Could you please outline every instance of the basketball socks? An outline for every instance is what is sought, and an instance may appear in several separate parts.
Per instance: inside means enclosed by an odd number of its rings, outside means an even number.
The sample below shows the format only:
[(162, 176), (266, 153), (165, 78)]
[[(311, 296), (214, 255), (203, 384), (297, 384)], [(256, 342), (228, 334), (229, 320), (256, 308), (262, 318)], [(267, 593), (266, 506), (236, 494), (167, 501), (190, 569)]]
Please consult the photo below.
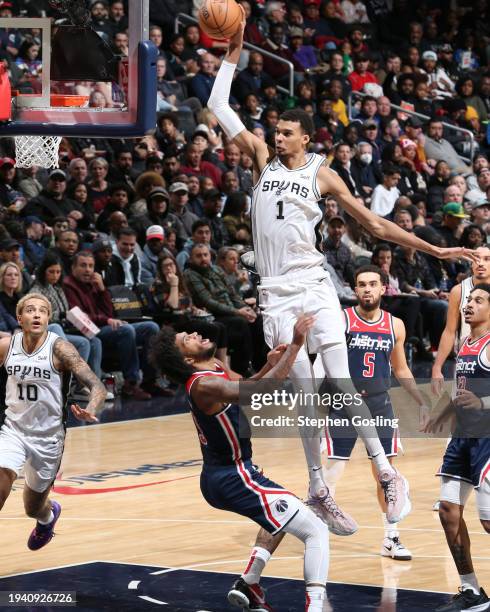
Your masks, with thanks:
[(461, 586), (462, 590), (471, 589), (476, 595), (480, 595), (480, 587), (478, 581), (474, 572), (469, 574), (464, 575), (460, 575)]
[(51, 508), (48, 519), (44, 521), (39, 519), (37, 519), (37, 522), (41, 525), (47, 525), (53, 521), (54, 519), (54, 514)]
[(309, 485), (309, 495), (312, 496), (321, 497), (327, 494), (328, 488), (325, 483), (323, 479), (323, 472), (321, 464), (318, 466), (314, 466), (309, 469), (309, 476), (310, 480)]
[(265, 549), (260, 547), (254, 547), (251, 553), (250, 559), (246, 568), (241, 577), (248, 585), (257, 584), (260, 582), (261, 574), (265, 566), (271, 557), (271, 553)]
[(399, 537), (399, 532), (397, 528), (396, 527), (397, 524), (388, 523), (387, 518), (385, 513), (382, 513), (382, 520), (384, 528), (384, 537), (387, 538), (392, 538)]
[(306, 603), (305, 612), (323, 612), (323, 603), (325, 599), (326, 595), (326, 591), (325, 587), (317, 585), (318, 586), (311, 586), (307, 585), (306, 590)]

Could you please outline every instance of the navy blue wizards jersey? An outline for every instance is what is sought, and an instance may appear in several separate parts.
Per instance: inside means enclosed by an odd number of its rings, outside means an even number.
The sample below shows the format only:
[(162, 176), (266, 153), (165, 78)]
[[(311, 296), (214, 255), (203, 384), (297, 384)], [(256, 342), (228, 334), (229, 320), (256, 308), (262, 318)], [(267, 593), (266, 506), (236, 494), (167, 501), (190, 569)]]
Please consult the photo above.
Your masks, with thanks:
[[(464, 341), (458, 353), (456, 360), (456, 389), (467, 390), (481, 398), (490, 396), (490, 363), (487, 358), (486, 353), (487, 346), (490, 342), (490, 331), (478, 339), (472, 341), (469, 335)], [(458, 435), (468, 435), (477, 437), (488, 435), (489, 429), (488, 421), (490, 417), (487, 410), (457, 408), (457, 421)]]
[(344, 312), (346, 319), (346, 330), (349, 367), (351, 377), (358, 391), (364, 395), (373, 395), (387, 392), (391, 385), (391, 366), (390, 362), (391, 354), (395, 344), (395, 336), (391, 314), (382, 310), (380, 317), (377, 321), (369, 322), (361, 318), (354, 307), (348, 307)]
[[(218, 376), (229, 380), (227, 373), (220, 368), (215, 371), (197, 371), (187, 381), (186, 388), (192, 416), (197, 430), (204, 462), (205, 465), (231, 465), (238, 462), (250, 460), (252, 453), (248, 421), (238, 404), (228, 404), (218, 413), (211, 415), (207, 415), (198, 408), (191, 397), (191, 388), (195, 381), (205, 376)], [(246, 437), (240, 437), (240, 424), (242, 435), (246, 433)]]

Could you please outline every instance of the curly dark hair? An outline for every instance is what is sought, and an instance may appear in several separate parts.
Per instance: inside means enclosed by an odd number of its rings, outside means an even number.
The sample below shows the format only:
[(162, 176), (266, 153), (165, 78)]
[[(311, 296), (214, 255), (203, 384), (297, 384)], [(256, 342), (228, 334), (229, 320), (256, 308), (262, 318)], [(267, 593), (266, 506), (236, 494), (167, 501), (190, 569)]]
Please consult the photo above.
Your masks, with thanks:
[(152, 340), (148, 357), (150, 363), (157, 371), (162, 373), (175, 383), (184, 384), (197, 371), (194, 367), (186, 363), (182, 354), (177, 347), (175, 342), (176, 336), (176, 332), (170, 327), (166, 326), (162, 326), (161, 330)]

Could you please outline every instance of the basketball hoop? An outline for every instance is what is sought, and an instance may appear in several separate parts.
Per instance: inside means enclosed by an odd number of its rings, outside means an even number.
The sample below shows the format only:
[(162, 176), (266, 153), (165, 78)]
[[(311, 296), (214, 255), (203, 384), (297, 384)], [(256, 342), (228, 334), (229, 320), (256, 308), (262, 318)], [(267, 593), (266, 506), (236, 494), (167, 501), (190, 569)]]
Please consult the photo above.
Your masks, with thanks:
[[(42, 168), (59, 168), (59, 147), (62, 140), (62, 136), (48, 136), (40, 135), (30, 136), (23, 135), (19, 136), (14, 136), (15, 146), (15, 166), (19, 168), (29, 168), (34, 166), (38, 166)], [(69, 107), (82, 107), (87, 105), (89, 100), (89, 96), (69, 95), (51, 94), (51, 106), (60, 108)]]

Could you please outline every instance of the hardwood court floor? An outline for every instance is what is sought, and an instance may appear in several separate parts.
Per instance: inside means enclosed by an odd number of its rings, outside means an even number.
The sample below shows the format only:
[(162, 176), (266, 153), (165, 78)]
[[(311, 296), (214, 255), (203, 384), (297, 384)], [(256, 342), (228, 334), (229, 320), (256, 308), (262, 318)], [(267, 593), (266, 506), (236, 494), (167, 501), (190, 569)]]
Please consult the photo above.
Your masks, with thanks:
[[(69, 429), (61, 476), (52, 497), (61, 502), (63, 509), (54, 540), (45, 548), (35, 553), (28, 551), (25, 543), (34, 522), (23, 515), (21, 479), (0, 514), (1, 541), (0, 559), (2, 576), (41, 569), (96, 560), (121, 562), (154, 566), (198, 568), (217, 571), (240, 572), (246, 561), (257, 530), (255, 525), (243, 518), (208, 507), (199, 492), (200, 453), (192, 421), (188, 414), (176, 415)], [(381, 559), (379, 552), (382, 530), (370, 468), (364, 449), (359, 443), (337, 489), (337, 501), (356, 517), (361, 527), (358, 533), (349, 538), (331, 537), (330, 581), (386, 586), (397, 583), (399, 587), (454, 592), (458, 585), (457, 575), (449, 555), (437, 514), (430, 509), (438, 494), (438, 480), (433, 475), (439, 464), (446, 440), (412, 440), (405, 441), (405, 454), (397, 463), (411, 483), (413, 511), (402, 525), (402, 540), (415, 556), (411, 563)], [(254, 444), (255, 460), (270, 477), (301, 496), (305, 496), (306, 472), (300, 440), (291, 439), (257, 439)], [(490, 541), (481, 528), (471, 499), (467, 516), (476, 568), (482, 584), (490, 585)], [(288, 535), (264, 574), (296, 578), (302, 578), (302, 545)]]

